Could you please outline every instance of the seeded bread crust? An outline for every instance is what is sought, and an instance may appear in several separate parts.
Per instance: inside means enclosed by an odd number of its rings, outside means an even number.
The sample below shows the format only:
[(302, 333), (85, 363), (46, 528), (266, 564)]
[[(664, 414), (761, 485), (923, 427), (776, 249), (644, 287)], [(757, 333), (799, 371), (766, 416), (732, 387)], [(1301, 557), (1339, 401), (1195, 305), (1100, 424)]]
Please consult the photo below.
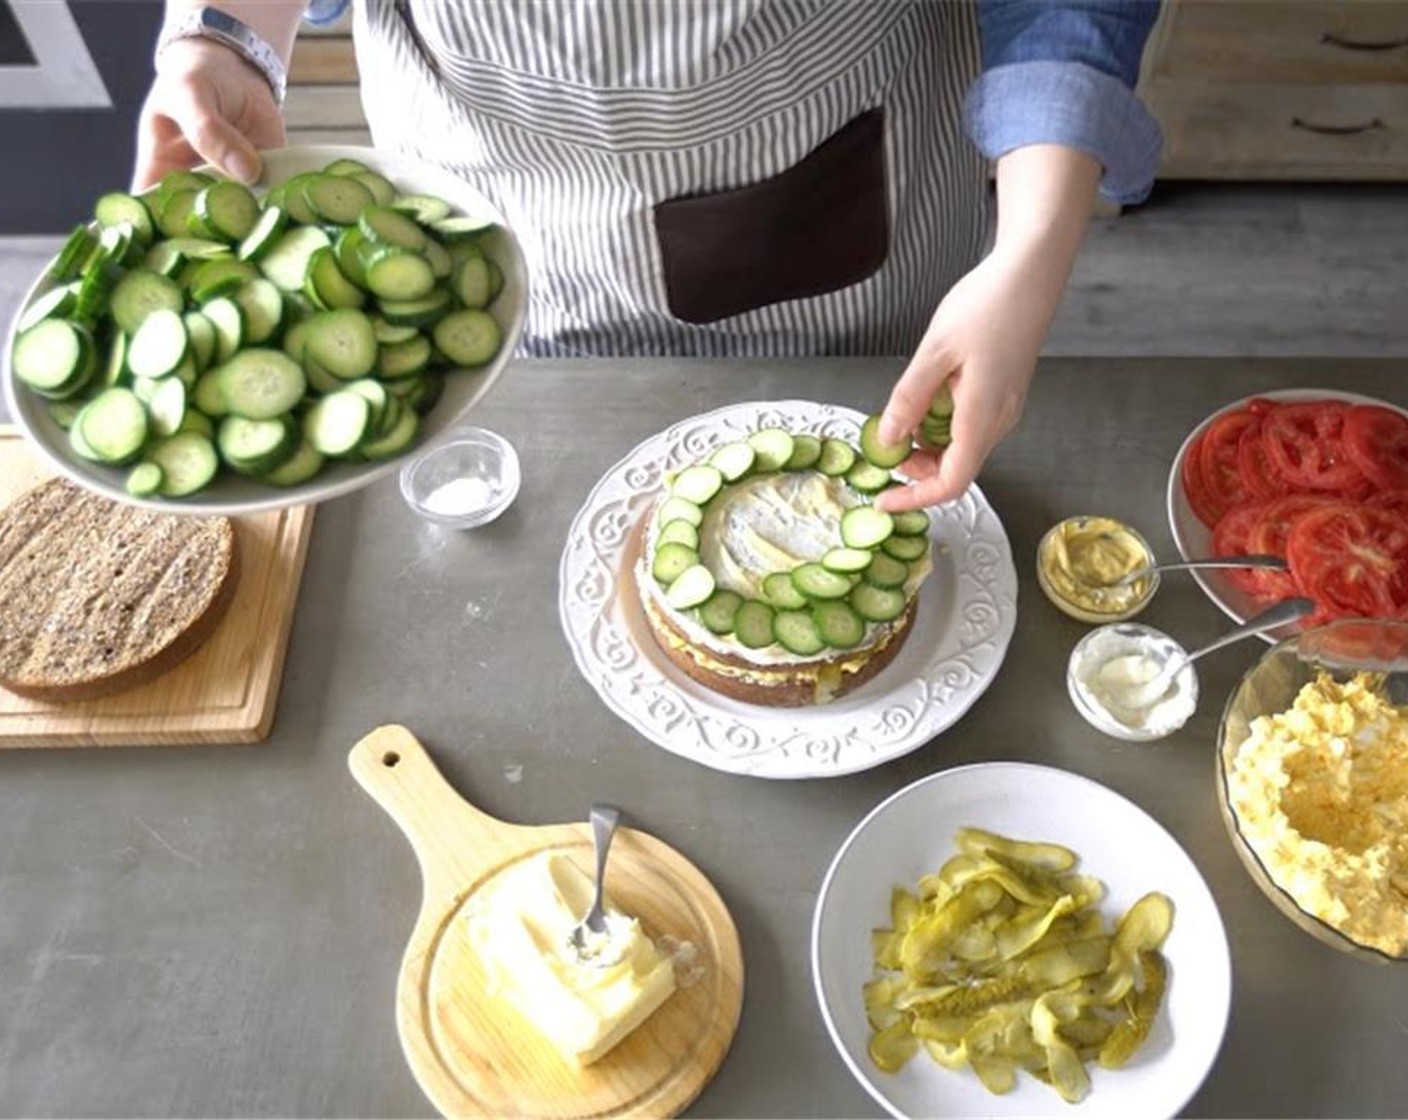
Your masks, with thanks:
[(29, 490), (0, 513), (0, 687), (25, 697), (50, 702), (69, 702), (93, 698), (142, 684), (169, 670), (197, 650), (218, 624), (233, 597), (238, 580), (238, 556), (233, 525), (228, 519), (159, 513), (111, 501), (57, 478)]
[[(898, 655), (911, 631), (919, 596), (912, 596), (903, 613), (891, 623), (887, 642), (873, 647), (834, 651), (828, 655), (779, 665), (750, 660), (741, 647), (735, 654), (704, 650), (693, 644), (682, 628), (647, 592), (640, 582), (651, 577), (638, 571), (638, 561), (654, 511), (653, 506), (634, 532), (632, 546), (627, 552), (629, 576), (636, 585), (636, 594), (656, 645), (684, 674), (714, 691), (735, 700), (770, 707), (803, 707), (838, 699), (872, 679)], [(731, 668), (749, 673), (747, 678), (726, 671)], [(850, 671), (842, 671), (842, 664), (854, 664)], [(703, 657), (714, 665), (700, 662)]]

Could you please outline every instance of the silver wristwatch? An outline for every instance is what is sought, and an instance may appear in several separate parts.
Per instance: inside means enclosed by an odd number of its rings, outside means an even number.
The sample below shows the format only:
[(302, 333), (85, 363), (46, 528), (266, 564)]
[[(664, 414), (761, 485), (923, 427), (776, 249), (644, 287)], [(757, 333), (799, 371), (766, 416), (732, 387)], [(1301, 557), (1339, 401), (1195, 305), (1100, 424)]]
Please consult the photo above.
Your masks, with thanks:
[(243, 22), (216, 8), (205, 6), (184, 13), (161, 33), (156, 52), (158, 57), (166, 46), (177, 40), (194, 37), (208, 38), (229, 47), (257, 69), (267, 80), (277, 104), (282, 105), (285, 97), (287, 76), (285, 65), (274, 48)]

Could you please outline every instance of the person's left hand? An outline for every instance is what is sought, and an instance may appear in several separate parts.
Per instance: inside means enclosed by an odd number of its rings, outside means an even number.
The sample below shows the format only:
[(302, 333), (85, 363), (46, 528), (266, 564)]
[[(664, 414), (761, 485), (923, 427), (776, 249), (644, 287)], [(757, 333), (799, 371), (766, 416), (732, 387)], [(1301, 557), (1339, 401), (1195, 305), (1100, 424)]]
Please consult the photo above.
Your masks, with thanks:
[(938, 388), (948, 381), (954, 398), (950, 446), (938, 452), (916, 449), (900, 468), (914, 485), (888, 489), (876, 498), (876, 507), (895, 512), (931, 505), (962, 496), (995, 446), (1019, 421), (1049, 318), (1044, 299), (1032, 299), (1025, 260), (993, 252), (951, 288), (937, 310), (920, 345), (895, 386), (883, 413), (879, 435), (886, 442), (905, 442), (915, 434)]

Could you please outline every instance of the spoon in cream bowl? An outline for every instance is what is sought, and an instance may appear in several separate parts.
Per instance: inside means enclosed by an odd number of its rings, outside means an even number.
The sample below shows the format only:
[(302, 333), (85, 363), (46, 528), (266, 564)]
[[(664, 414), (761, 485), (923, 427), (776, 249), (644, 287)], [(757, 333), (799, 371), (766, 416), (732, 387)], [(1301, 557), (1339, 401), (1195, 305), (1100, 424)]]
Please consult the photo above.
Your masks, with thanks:
[(1276, 629), (1311, 613), (1317, 608), (1313, 599), (1296, 597), (1278, 602), (1248, 619), (1240, 625), (1204, 646), (1181, 657), (1172, 656), (1149, 681), (1132, 687), (1125, 695), (1124, 700), (1131, 708), (1139, 709), (1148, 708), (1164, 697), (1175, 678), (1188, 666), (1198, 659), (1228, 645), (1263, 632)]

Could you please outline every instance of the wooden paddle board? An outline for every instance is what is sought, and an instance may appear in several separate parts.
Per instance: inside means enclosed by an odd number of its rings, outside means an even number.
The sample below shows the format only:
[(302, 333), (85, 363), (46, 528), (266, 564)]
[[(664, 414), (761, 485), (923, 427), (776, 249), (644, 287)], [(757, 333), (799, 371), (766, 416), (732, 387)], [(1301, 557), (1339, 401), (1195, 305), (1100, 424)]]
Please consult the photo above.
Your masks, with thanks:
[(397, 1022), (403, 1049), (417, 1080), (437, 1109), (447, 1116), (504, 1116), (558, 1118), (675, 1115), (695, 1098), (716, 1072), (734, 1035), (742, 1007), (743, 966), (739, 939), (730, 915), (711, 883), (682, 855), (650, 834), (622, 827), (612, 845), (606, 880), (607, 893), (674, 958), (678, 990), (640, 1027), (595, 1064), (581, 1069), (563, 1058), (521, 1015), (494, 994), (465, 930), (465, 910), (471, 898), (504, 869), (545, 850), (559, 851), (592, 874), (592, 840), (586, 823), (531, 827), (502, 822), (469, 805), (448, 785), (420, 743), (405, 727), (390, 725), (374, 729), (353, 748), (348, 761), (355, 779), (392, 817), (412, 844), (423, 875), (423, 903), (405, 952), (398, 983)]

